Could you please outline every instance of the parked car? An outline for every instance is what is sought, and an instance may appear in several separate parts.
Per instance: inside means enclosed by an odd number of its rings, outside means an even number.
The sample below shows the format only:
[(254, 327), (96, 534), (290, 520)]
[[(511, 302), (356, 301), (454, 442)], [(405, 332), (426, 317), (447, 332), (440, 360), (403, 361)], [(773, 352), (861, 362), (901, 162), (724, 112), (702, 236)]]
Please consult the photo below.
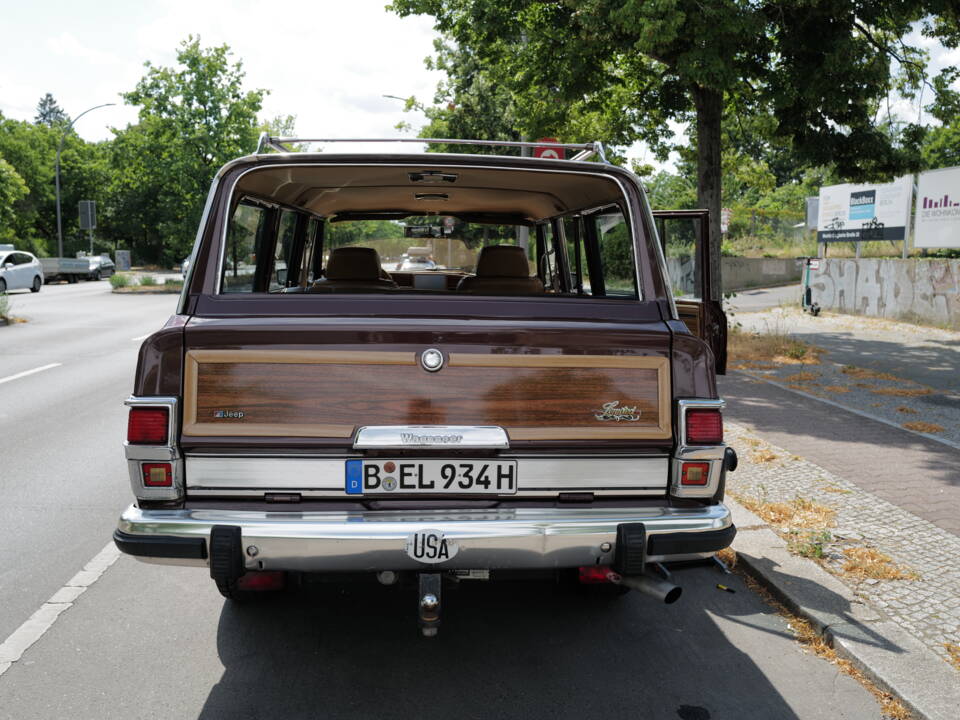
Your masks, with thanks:
[(403, 259), (398, 265), (396, 271), (412, 271), (412, 272), (433, 270), (437, 269), (436, 263), (431, 259), (427, 257), (417, 256), (412, 256)]
[[(122, 513), (113, 539), (122, 551), (149, 562), (206, 567), (222, 595), (236, 602), (304, 575), (374, 577), (387, 586), (405, 577), (416, 586), (419, 621), (425, 636), (438, 631), (443, 583), (452, 580), (490, 581), (517, 574), (550, 578), (597, 592), (636, 589), (669, 603), (682, 591), (668, 580), (661, 563), (707, 559), (730, 544), (736, 532), (723, 500), (726, 473), (736, 468), (736, 453), (725, 444), (715, 373), (723, 364), (726, 322), (707, 266), (698, 273), (699, 297), (675, 303), (659, 238), (644, 190), (634, 174), (604, 162), (586, 162), (600, 144), (583, 145), (573, 160), (488, 155), (268, 153), (279, 142), (266, 137), (257, 154), (230, 162), (217, 173), (201, 225), (191, 273), (175, 316), (141, 346), (125, 449), (135, 502)], [(396, 247), (363, 224), (426, 216), (441, 215), (462, 266), (423, 274), (384, 272), (377, 247)], [(696, 225), (697, 258), (706, 257), (706, 214), (679, 210), (659, 218)], [(335, 231), (347, 219), (352, 233)]]
[(186, 256), (188, 257), (184, 258), (181, 264), (181, 272), (185, 280), (190, 269), (191, 260), (191, 256)]
[(112, 276), (116, 271), (116, 266), (112, 259), (106, 255), (88, 256), (87, 259), (89, 266), (89, 274), (86, 279), (95, 281)]
[(28, 252), (15, 250), (0, 250), (0, 293), (5, 293), (12, 290), (23, 289), (29, 289), (33, 292), (39, 292), (43, 284), (44, 278), (41, 262), (32, 254)]

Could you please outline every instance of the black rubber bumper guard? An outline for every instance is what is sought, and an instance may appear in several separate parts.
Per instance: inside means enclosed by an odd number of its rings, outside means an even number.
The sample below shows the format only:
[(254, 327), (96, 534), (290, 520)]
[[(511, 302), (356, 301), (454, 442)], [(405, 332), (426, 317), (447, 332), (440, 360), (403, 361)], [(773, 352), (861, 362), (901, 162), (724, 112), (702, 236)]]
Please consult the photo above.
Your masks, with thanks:
[(184, 538), (173, 536), (142, 536), (125, 533), (118, 529), (113, 534), (114, 542), (123, 553), (135, 556), (159, 558), (186, 559), (207, 559), (206, 539), (202, 538)]

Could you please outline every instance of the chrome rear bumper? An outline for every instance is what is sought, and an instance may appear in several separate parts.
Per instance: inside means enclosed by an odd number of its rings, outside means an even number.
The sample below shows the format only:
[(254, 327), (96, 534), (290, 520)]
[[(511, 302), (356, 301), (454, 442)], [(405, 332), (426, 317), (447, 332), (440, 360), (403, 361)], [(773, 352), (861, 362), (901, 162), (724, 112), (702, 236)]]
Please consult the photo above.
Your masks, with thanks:
[(613, 562), (618, 525), (643, 522), (648, 538), (648, 560), (655, 561), (702, 557), (729, 544), (735, 532), (728, 509), (722, 504), (697, 508), (542, 508), (479, 510), (324, 512), (260, 512), (221, 510), (143, 510), (131, 505), (121, 516), (115, 537), (121, 550), (148, 562), (204, 566), (208, 564), (206, 547), (213, 526), (240, 526), (243, 549), (256, 548), (243, 555), (248, 570), (333, 571), (421, 570), (425, 567), (405, 554), (405, 539), (417, 530), (436, 529), (457, 542), (461, 551), (437, 569), (524, 569), (573, 567)]

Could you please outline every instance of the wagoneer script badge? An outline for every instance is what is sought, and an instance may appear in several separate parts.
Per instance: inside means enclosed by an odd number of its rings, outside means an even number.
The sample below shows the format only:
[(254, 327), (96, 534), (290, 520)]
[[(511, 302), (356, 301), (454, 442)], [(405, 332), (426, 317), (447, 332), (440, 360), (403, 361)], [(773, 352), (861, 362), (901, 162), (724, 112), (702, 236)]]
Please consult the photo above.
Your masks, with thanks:
[(458, 553), (459, 547), (455, 542), (446, 539), (441, 531), (425, 529), (416, 532), (408, 536), (406, 542), (406, 551), (409, 557), (419, 562), (433, 564), (443, 562), (452, 558)]
[(432, 445), (453, 445), (461, 443), (463, 439), (463, 435), (457, 434), (423, 434), (408, 432), (400, 432), (400, 438), (405, 445), (415, 445), (419, 446)]
[(600, 421), (632, 422), (636, 422), (640, 420), (641, 414), (636, 406), (619, 406), (619, 401), (612, 401), (603, 404), (601, 410), (595, 410), (595, 418)]

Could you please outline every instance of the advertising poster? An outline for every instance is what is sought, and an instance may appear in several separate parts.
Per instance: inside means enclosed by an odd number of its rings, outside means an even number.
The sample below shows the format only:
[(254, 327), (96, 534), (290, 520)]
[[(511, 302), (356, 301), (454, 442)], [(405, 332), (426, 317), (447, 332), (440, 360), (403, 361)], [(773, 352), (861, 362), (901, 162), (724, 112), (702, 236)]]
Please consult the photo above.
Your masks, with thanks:
[(954, 167), (920, 173), (919, 177), (915, 224), (914, 246), (924, 248), (960, 248), (960, 167)]
[(891, 183), (858, 185), (848, 184), (822, 187), (819, 196), (817, 231), (817, 242), (850, 242), (874, 240), (903, 240), (907, 232), (910, 214), (913, 184), (912, 176), (904, 176)]

